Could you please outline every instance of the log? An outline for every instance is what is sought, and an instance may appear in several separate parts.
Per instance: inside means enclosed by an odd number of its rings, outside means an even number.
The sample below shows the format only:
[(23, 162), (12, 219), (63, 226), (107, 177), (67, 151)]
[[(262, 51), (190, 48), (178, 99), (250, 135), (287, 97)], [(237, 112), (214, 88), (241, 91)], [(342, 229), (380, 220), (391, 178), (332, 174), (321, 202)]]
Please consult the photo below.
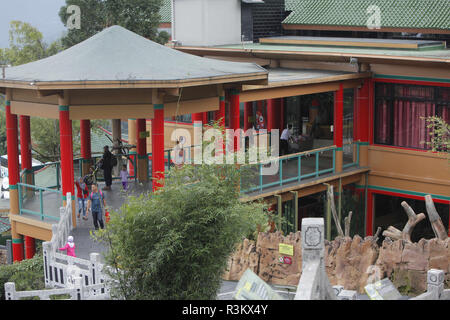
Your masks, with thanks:
[(328, 184), (327, 183), (328, 188), (327, 193), (328, 198), (330, 202), (332, 214), (333, 218), (337, 228), (338, 234), (338, 236), (343, 237), (344, 237), (344, 233), (342, 230), (339, 219), (338, 218), (335, 205), (334, 200), (333, 186)]
[(422, 220), (425, 219), (425, 215), (422, 213), (416, 215), (413, 209), (404, 201), (401, 204), (405, 211), (408, 216), (408, 221), (405, 226), (402, 232), (402, 239), (406, 241), (411, 243), (411, 234), (416, 224)]
[(350, 237), (350, 226), (352, 215), (352, 211), (350, 211), (347, 217), (344, 218), (345, 230), (345, 237)]
[(446, 240), (448, 236), (444, 226), (440, 217), (434, 205), (431, 195), (426, 195), (425, 198), (426, 209), (428, 214), (428, 217), (431, 223), (433, 231), (436, 237), (437, 238), (441, 240)]

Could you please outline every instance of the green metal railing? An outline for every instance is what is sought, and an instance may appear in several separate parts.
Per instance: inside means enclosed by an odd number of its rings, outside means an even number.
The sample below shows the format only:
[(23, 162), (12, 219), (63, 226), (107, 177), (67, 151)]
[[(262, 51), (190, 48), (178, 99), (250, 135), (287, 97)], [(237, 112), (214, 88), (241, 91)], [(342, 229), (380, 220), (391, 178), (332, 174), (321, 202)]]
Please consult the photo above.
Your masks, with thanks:
[[(247, 189), (241, 190), (241, 193), (246, 193), (258, 190), (261, 191), (265, 188), (276, 186), (282, 186), (288, 183), (291, 183), (295, 181), (300, 182), (306, 178), (317, 177), (324, 174), (331, 173), (335, 173), (336, 146), (328, 147), (302, 152), (273, 159), (272, 161), (278, 161), (279, 170), (278, 171), (278, 178), (275, 182), (263, 183), (264, 174), (263, 176), (262, 171), (264, 163), (255, 164), (258, 169), (257, 177), (258, 183), (256, 187), (251, 187)], [(314, 168), (313, 172), (302, 174), (302, 163), (307, 157), (310, 158), (311, 156), (315, 156)], [(331, 167), (323, 169), (320, 169), (320, 155), (325, 152), (332, 152)], [(291, 163), (297, 161), (296, 172), (295, 176), (283, 177), (283, 168), (286, 168), (285, 164)], [(265, 177), (272, 177), (276, 175), (268, 175)]]
[[(44, 193), (54, 193), (60, 196), (59, 198), (62, 199), (62, 192), (51, 188), (41, 187), (33, 185), (22, 183), (18, 183), (19, 205), (19, 213), (21, 214), (25, 213), (33, 215), (40, 216), (41, 220), (44, 220), (44, 218), (53, 219), (51, 220), (59, 221), (59, 216), (52, 216), (45, 213), (44, 204)], [(30, 200), (35, 196), (37, 192), (39, 199), (39, 211), (33, 210), (28, 208), (24, 208), (25, 202), (26, 200)], [(59, 209), (56, 213), (59, 215)]]

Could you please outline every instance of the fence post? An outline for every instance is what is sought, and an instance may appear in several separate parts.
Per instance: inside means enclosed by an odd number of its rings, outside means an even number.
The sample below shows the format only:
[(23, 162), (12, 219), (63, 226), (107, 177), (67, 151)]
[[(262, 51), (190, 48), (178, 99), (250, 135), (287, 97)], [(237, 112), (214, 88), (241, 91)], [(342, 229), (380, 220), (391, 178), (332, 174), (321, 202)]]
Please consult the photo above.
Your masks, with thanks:
[(83, 278), (81, 277), (77, 277), (75, 278), (74, 279), (74, 285), (76, 292), (76, 300), (84, 300), (84, 291)]
[(433, 294), (433, 299), (438, 301), (441, 297), (444, 290), (444, 270), (430, 269), (427, 273), (427, 291)]
[(47, 288), (51, 287), (50, 282), (49, 275), (50, 255), (51, 247), (51, 243), (47, 241), (42, 243), (43, 255), (44, 270), (45, 286)]
[(5, 299), (8, 300), (17, 300), (16, 293), (15, 283), (11, 282), (8, 282), (4, 284), (5, 290)]
[(100, 278), (99, 271), (99, 265), (98, 267), (100, 255), (99, 253), (90, 253), (91, 271), (91, 284), (95, 284), (100, 283), (99, 278)]

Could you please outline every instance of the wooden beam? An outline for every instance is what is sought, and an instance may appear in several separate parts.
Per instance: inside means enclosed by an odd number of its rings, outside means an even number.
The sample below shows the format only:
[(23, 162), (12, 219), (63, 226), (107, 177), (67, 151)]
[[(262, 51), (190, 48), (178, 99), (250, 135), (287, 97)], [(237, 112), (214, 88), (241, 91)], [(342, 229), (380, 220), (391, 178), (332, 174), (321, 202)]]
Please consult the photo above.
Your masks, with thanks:
[(153, 118), (153, 104), (132, 104), (128, 105), (70, 105), (69, 111), (71, 120), (77, 120), (88, 119), (92, 120), (97, 119), (117, 119), (140, 118)]
[(15, 229), (18, 234), (26, 235), (34, 238), (46, 241), (50, 241), (52, 236), (52, 224), (43, 222), (36, 219), (25, 217), (21, 215), (15, 215), (9, 214), (10, 222), (15, 224)]
[(39, 103), (26, 102), (22, 101), (16, 101), (12, 100), (11, 103), (11, 111), (13, 114), (30, 116), (35, 117), (47, 118), (54, 119), (59, 119), (58, 106), (49, 104)]
[(39, 98), (55, 95), (61, 95), (63, 92), (60, 90), (37, 90), (37, 94)]

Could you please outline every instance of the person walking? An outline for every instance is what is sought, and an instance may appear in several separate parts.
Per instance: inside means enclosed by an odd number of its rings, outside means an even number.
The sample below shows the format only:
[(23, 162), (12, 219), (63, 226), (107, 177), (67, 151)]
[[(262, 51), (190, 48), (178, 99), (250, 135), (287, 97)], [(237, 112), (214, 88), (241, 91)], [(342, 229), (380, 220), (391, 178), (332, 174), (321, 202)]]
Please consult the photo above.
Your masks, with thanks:
[(289, 146), (288, 141), (291, 136), (291, 132), (290, 131), (292, 128), (292, 124), (289, 124), (287, 128), (284, 129), (282, 133), (280, 138), (280, 142), (281, 156), (283, 156), (289, 153)]
[(128, 188), (128, 174), (127, 167), (125, 164), (122, 167), (122, 171), (121, 169), (120, 174), (122, 185), (124, 190), (127, 190)]
[(106, 208), (106, 202), (104, 198), (103, 194), (98, 188), (97, 184), (93, 184), (92, 187), (92, 191), (88, 198), (88, 204), (87, 206), (88, 210), (91, 209), (95, 230), (99, 230), (99, 224), (101, 229), (105, 228), (104, 227), (103, 220), (103, 209)]
[(104, 149), (104, 153), (102, 159), (103, 168), (104, 174), (105, 184), (106, 186), (102, 189), (105, 190), (111, 190), (112, 180), (112, 170), (113, 166), (112, 159), (113, 155), (112, 154), (109, 150), (109, 146), (105, 146)]
[(69, 236), (67, 242), (65, 246), (61, 248), (58, 249), (61, 251), (67, 251), (67, 255), (69, 256), (76, 257), (75, 252), (75, 248), (76, 248), (75, 244), (73, 240), (73, 236)]
[(80, 214), (82, 211), (82, 218), (87, 221), (86, 208), (86, 204), (87, 198), (89, 194), (89, 190), (87, 184), (84, 182), (82, 177), (79, 178), (79, 179), (75, 181), (75, 184), (77, 189), (78, 209), (78, 213), (77, 217), (80, 218)]

